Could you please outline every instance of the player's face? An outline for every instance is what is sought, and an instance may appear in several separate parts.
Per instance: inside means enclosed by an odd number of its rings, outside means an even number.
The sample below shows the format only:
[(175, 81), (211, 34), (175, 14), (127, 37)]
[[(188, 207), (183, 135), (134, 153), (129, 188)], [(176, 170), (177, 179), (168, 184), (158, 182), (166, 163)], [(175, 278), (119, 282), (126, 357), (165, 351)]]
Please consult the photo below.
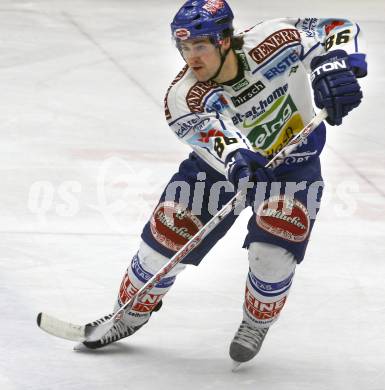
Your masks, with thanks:
[(209, 38), (198, 38), (200, 39), (187, 40), (180, 43), (180, 47), (182, 55), (186, 62), (193, 72), (198, 81), (206, 81), (214, 76), (221, 62), (221, 60), (218, 48), (210, 42)]

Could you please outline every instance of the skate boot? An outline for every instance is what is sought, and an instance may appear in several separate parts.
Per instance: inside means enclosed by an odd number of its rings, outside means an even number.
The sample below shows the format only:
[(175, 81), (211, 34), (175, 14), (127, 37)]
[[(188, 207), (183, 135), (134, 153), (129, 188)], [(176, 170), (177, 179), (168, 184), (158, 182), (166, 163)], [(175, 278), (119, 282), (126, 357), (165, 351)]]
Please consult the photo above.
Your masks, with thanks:
[(253, 327), (245, 321), (242, 321), (239, 328), (234, 337), (231, 343), (229, 352), (232, 359), (237, 363), (243, 363), (248, 361), (252, 359), (259, 351), (261, 347), (269, 328), (257, 328)]
[[(124, 338), (132, 335), (136, 332), (148, 322), (152, 312), (155, 312), (161, 309), (162, 304), (162, 300), (158, 304), (150, 314), (148, 319), (143, 323), (137, 326), (133, 326), (123, 319), (119, 321), (100, 339), (96, 341), (85, 341), (81, 344), (89, 349), (96, 349), (104, 347), (112, 343)], [(114, 315), (112, 313), (108, 315), (89, 324), (89, 325), (94, 326), (100, 325), (101, 323), (105, 322), (110, 319)]]

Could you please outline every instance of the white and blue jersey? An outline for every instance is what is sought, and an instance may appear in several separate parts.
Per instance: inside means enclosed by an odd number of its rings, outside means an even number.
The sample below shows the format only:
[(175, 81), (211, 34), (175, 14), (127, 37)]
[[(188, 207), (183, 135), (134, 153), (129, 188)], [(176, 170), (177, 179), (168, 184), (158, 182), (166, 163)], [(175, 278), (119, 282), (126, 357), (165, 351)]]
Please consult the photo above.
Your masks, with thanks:
[[(222, 85), (212, 82), (198, 82), (191, 70), (186, 66), (170, 86), (165, 99), (165, 109), (167, 120), (172, 130), (181, 141), (191, 146), (193, 151), (172, 177), (142, 234), (143, 240), (152, 248), (165, 256), (170, 257), (184, 245), (217, 212), (211, 208), (213, 188), (221, 188), (226, 181), (226, 157), (239, 147), (253, 150), (269, 159), (282, 149), (314, 116), (309, 78), (311, 59), (334, 49), (344, 49), (355, 62), (350, 66), (360, 68), (361, 48), (359, 43), (360, 31), (359, 26), (346, 20), (305, 18), (301, 19), (280, 19), (264, 22), (241, 34), (244, 42), (242, 49), (236, 50), (240, 71), (236, 79)], [(263, 242), (282, 247), (294, 255), (299, 264), (303, 259), (322, 196), (323, 183), (319, 157), (325, 142), (325, 125), (321, 124), (275, 171), (280, 186), (275, 197), (267, 194), (256, 203), (248, 224), (248, 231), (243, 247), (247, 247), (254, 242)], [(200, 245), (187, 255), (183, 262), (197, 265), (210, 250), (226, 233), (234, 223), (238, 215), (233, 211), (211, 232), (206, 236)], [(220, 210), (234, 195), (234, 189), (223, 189), (219, 193), (216, 204)], [(287, 183), (301, 183), (291, 198), (285, 191)], [(167, 196), (167, 188), (183, 185), (171, 201)], [(204, 192), (198, 197), (196, 190), (199, 186)], [(290, 215), (286, 215), (286, 208), (292, 209)], [(204, 177), (198, 178), (203, 171)]]
[[(187, 66), (181, 71), (168, 90), (165, 100), (166, 118), (171, 129), (181, 141), (191, 146), (198, 156), (221, 174), (225, 174), (225, 161), (229, 153), (239, 148), (247, 148), (258, 152), (269, 159), (281, 150), (314, 116), (311, 89), (308, 77), (310, 73), (310, 63), (313, 58), (334, 49), (343, 49), (349, 54), (362, 52), (360, 40), (361, 33), (358, 25), (345, 19), (328, 19), (306, 18), (302, 19), (284, 18), (263, 22), (240, 34), (244, 41), (242, 49), (236, 51), (238, 62), (244, 72), (231, 83), (219, 84), (212, 81), (206, 82), (198, 82), (193, 73)], [(311, 134), (281, 166), (275, 170), (277, 174), (295, 169), (298, 164), (307, 163), (319, 157), (325, 142), (325, 127), (322, 123), (319, 129)]]

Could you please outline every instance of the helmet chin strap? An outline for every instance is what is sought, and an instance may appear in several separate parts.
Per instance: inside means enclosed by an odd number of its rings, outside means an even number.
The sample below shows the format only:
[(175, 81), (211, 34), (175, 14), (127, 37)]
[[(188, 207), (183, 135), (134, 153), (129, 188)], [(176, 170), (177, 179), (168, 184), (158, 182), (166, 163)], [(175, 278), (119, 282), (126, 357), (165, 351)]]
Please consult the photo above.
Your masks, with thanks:
[(227, 57), (227, 56), (231, 49), (231, 47), (230, 47), (222, 54), (221, 50), (220, 49), (222, 48), (218, 47), (221, 59), (221, 62), (217, 70), (214, 75), (214, 76), (210, 77), (208, 81), (215, 81), (214, 79), (219, 75), (221, 71)]

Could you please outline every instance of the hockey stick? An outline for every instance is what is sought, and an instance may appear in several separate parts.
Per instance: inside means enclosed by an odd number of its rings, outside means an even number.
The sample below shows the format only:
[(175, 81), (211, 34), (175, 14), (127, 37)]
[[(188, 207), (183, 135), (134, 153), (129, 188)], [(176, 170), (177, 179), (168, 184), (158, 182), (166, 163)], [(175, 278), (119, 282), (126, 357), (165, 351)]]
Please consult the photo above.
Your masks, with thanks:
[[(243, 202), (244, 192), (240, 191), (216, 214), (172, 257), (168, 263), (164, 266), (151, 278), (107, 321), (98, 325), (77, 325), (60, 320), (45, 313), (39, 313), (37, 317), (37, 324), (43, 330), (57, 337), (79, 342), (88, 341), (94, 341), (98, 340), (102, 337), (112, 328), (114, 324), (122, 319), (124, 312), (131, 309), (135, 300), (140, 301), (157, 284), (178, 264), (195, 248), (199, 245), (202, 241), (219, 223), (239, 205)], [(322, 110), (276, 155), (269, 162), (266, 166), (274, 168), (281, 164), (288, 155), (297, 147), (299, 143), (307, 138), (321, 123), (327, 116), (326, 110)]]

